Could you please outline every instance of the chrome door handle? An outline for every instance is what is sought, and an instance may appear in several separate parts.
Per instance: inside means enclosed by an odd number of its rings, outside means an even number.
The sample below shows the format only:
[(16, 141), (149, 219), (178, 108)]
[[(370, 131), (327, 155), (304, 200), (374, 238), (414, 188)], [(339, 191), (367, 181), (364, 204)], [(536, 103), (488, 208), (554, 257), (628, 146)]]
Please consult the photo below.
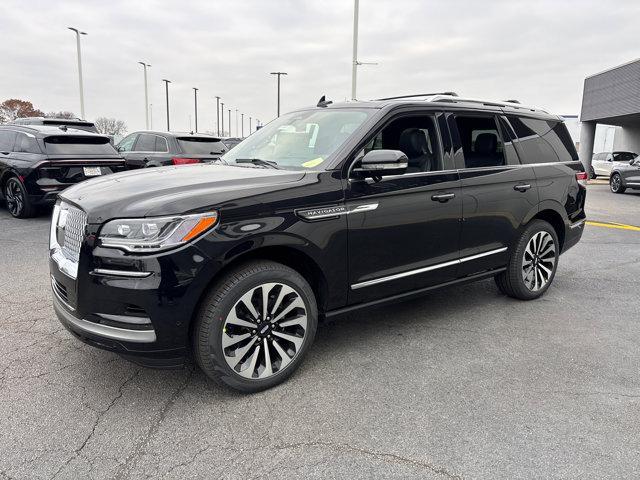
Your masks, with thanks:
[(531, 184), (518, 184), (520, 185), (515, 185), (513, 188), (518, 191), (523, 192), (524, 192), (530, 189), (531, 188)]
[(444, 203), (456, 197), (454, 193), (447, 193), (443, 194), (432, 195), (430, 200), (441, 202), (439, 203)]

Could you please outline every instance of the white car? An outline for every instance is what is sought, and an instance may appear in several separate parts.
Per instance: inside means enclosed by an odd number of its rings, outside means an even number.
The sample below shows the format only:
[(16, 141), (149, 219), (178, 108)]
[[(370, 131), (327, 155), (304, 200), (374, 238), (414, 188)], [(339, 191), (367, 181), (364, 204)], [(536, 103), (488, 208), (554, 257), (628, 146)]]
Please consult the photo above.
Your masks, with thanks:
[(592, 159), (591, 178), (595, 178), (597, 176), (604, 176), (609, 177), (615, 164), (621, 162), (629, 164), (628, 163), (638, 157), (638, 154), (626, 151), (616, 151), (612, 152), (604, 152), (595, 154)]

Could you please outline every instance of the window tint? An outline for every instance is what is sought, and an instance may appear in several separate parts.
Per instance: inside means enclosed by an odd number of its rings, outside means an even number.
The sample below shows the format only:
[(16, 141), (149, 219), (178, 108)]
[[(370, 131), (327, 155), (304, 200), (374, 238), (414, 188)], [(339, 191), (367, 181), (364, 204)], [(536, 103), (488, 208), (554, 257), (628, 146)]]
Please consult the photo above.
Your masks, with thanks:
[(455, 123), (457, 128), (464, 155), (466, 168), (472, 168), (505, 165), (504, 146), (501, 137), (498, 132), (496, 122), (493, 116), (489, 117), (477, 116), (455, 116)]
[(395, 120), (381, 130), (368, 144), (365, 148), (363, 154), (373, 150), (387, 149), (400, 150), (408, 156), (408, 165), (407, 172), (435, 171), (444, 170), (438, 133), (434, 117), (425, 115), (417, 117), (406, 117)]
[(107, 137), (78, 136), (67, 135), (63, 136), (51, 136), (44, 139), (47, 154), (72, 155), (78, 154), (95, 155), (114, 155), (117, 153)]
[(146, 152), (151, 152), (155, 150), (155, 142), (156, 136), (147, 134), (140, 134), (133, 150), (133, 151)]
[(168, 152), (168, 146), (167, 141), (164, 137), (158, 136), (156, 136), (155, 140), (155, 144), (154, 151), (157, 152)]
[(509, 116), (508, 119), (518, 139), (518, 145), (520, 148), (520, 157), (522, 162), (527, 164), (557, 162), (559, 158), (551, 144), (544, 137), (551, 132), (551, 128), (546, 121), (522, 117)]
[(118, 145), (118, 147), (119, 151), (124, 152), (128, 152), (132, 150), (134, 144), (137, 137), (137, 134), (133, 134), (124, 138)]
[(19, 133), (16, 140), (15, 148), (15, 152), (32, 153), (41, 153), (40, 149), (35, 138), (35, 137), (23, 133)]
[(504, 143), (504, 154), (509, 165), (516, 165), (520, 164), (519, 158), (513, 144), (512, 139), (515, 138), (515, 134), (508, 123), (502, 118), (499, 118), (500, 129)]
[(0, 151), (9, 152), (13, 151), (14, 147), (15, 141), (17, 134), (15, 131), (7, 130), (0, 130)]
[[(220, 154), (226, 152), (226, 146), (220, 139), (214, 138), (190, 137), (176, 139), (184, 154)], [(315, 137), (317, 137), (317, 127), (314, 138), (313, 132), (309, 141), (313, 141)]]
[(621, 162), (629, 162), (634, 159), (639, 156), (635, 153), (629, 152), (615, 152), (614, 151), (613, 156), (614, 161)]

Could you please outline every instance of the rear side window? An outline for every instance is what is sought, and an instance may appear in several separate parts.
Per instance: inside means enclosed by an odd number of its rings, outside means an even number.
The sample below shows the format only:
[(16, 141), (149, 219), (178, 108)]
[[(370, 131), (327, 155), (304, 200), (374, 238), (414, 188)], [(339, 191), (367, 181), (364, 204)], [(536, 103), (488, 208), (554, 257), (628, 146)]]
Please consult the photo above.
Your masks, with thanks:
[(629, 162), (639, 156), (635, 153), (629, 152), (614, 152), (613, 155), (613, 160), (617, 162)]
[(5, 152), (12, 152), (14, 148), (17, 132), (9, 130), (0, 130), (0, 151)]
[(168, 152), (168, 146), (167, 141), (164, 137), (158, 136), (156, 136), (155, 140), (155, 144), (154, 151), (157, 152)]
[(184, 153), (189, 154), (220, 154), (226, 151), (225, 145), (220, 139), (214, 138), (182, 137), (177, 139), (179, 145)]
[(524, 117), (509, 116), (508, 119), (518, 139), (523, 163), (544, 163), (561, 161), (565, 162), (577, 160), (578, 156), (566, 127), (561, 121), (549, 121)]
[(28, 153), (37, 154), (41, 152), (35, 137), (23, 133), (19, 133), (16, 139), (15, 152)]
[(464, 155), (466, 168), (473, 168), (505, 165), (504, 145), (498, 130), (494, 116), (455, 116), (455, 122)]
[(140, 134), (133, 150), (139, 152), (151, 152), (155, 151), (155, 147), (156, 137), (155, 135), (144, 134)]
[(106, 137), (97, 137), (64, 135), (66, 136), (58, 136), (46, 137), (44, 140), (47, 154), (60, 155), (115, 155), (117, 154), (114, 148)]

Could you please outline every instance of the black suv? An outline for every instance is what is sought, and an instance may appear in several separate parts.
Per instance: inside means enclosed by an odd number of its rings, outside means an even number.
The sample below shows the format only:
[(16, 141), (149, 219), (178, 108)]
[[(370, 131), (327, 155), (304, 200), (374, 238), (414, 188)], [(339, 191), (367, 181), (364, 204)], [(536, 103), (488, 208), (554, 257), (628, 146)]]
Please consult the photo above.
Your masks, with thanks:
[(224, 164), (197, 165), (130, 172), (84, 183), (62, 193), (52, 216), (50, 264), (55, 310), (62, 323), (78, 338), (97, 347), (112, 350), (140, 363), (165, 367), (180, 365), (190, 353), (207, 375), (242, 391), (256, 391), (280, 383), (298, 367), (314, 338), (318, 319), (407, 298), (441, 287), (493, 277), (502, 293), (528, 301), (545, 293), (554, 278), (560, 254), (579, 242), (583, 231), (586, 175), (561, 117), (509, 102), (485, 102), (448, 95), (432, 95), (424, 97), (334, 104), (322, 100), (317, 106), (283, 115), (257, 131), (223, 157)]
[(5, 199), (8, 210), (14, 217), (23, 218), (33, 216), (38, 205), (54, 204), (57, 194), (69, 186), (91, 177), (99, 176), (125, 170), (124, 162), (105, 136), (65, 127), (8, 125), (0, 127), (0, 189)]
[(221, 139), (210, 135), (189, 133), (142, 131), (133, 133), (122, 139), (117, 145), (117, 149), (125, 159), (129, 169), (198, 163), (210, 163), (218, 160), (228, 149)]

